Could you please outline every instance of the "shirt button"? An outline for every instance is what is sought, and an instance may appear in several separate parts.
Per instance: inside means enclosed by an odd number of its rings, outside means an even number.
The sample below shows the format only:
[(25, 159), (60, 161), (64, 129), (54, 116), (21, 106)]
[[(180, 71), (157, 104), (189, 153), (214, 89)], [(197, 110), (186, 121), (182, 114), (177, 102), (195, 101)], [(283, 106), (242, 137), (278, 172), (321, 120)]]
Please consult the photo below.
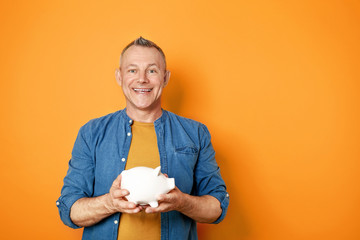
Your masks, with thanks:
[(124, 161), (127, 159), (123, 158), (121, 160), (122, 162), (126, 162)]
[(128, 131), (127, 136), (131, 136), (131, 133), (129, 132)]
[(133, 121), (134, 120), (129, 120), (130, 125)]
[(229, 197), (229, 194), (227, 192), (226, 197)]
[(118, 224), (118, 220), (116, 220), (115, 219), (114, 224)]
[(57, 201), (56, 204), (58, 206), (61, 204)]

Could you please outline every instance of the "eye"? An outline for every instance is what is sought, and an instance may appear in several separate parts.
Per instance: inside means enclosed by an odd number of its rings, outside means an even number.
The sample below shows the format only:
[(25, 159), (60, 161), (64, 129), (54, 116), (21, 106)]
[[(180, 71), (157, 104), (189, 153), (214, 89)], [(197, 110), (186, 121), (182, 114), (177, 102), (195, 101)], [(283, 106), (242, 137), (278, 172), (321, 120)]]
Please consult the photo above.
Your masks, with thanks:
[(136, 73), (136, 70), (134, 69), (129, 69), (128, 72), (131, 73)]
[(156, 69), (149, 69), (148, 72), (151, 73), (157, 73)]

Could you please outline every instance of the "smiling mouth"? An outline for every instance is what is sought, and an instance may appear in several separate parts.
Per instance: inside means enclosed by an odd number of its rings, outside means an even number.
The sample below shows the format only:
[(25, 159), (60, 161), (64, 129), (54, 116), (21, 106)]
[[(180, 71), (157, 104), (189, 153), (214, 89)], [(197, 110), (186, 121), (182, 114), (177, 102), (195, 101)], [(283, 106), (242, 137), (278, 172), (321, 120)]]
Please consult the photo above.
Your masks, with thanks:
[(152, 91), (152, 89), (150, 88), (133, 88), (133, 90), (137, 93), (147, 93)]

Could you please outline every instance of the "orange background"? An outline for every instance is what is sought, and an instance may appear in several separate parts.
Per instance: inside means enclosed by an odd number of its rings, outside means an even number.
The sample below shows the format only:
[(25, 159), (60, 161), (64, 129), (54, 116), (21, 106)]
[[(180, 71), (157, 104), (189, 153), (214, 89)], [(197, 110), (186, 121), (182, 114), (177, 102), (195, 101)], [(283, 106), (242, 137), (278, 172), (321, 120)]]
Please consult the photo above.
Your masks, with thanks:
[(360, 239), (360, 161), (360, 83), (360, 2), (355, 0), (333, 1), (207, 1), (203, 0), (161, 1), (48, 1), (0, 1), (1, 44), (0, 71), (1, 116), (0, 229), (1, 239), (80, 239), (82, 230), (73, 230), (63, 225), (59, 218), (55, 202), (59, 195), (74, 141), (79, 128), (89, 120), (123, 108), (125, 102), (113, 76), (121, 50), (127, 43), (141, 35), (158, 43), (165, 51), (172, 76), (164, 96), (165, 107), (175, 113), (201, 121), (209, 127), (223, 176), (227, 184), (231, 199), (227, 218), (218, 225), (200, 225), (199, 234), (201, 239), (290, 240), (302, 239), (351, 240)]

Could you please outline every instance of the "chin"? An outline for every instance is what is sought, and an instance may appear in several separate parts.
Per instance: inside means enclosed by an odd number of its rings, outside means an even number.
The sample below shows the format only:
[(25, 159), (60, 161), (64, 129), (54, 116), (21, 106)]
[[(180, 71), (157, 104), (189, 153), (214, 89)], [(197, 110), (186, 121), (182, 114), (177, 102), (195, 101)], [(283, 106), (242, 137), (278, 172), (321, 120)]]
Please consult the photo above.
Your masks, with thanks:
[(152, 102), (149, 103), (143, 102), (141, 103), (134, 104), (135, 107), (139, 109), (145, 110), (152, 109), (156, 109), (158, 105), (159, 106), (161, 106), (156, 103)]
[(161, 109), (161, 104), (160, 104), (157, 102), (142, 102), (130, 101), (131, 105), (134, 110), (149, 111), (154, 110)]
[(135, 107), (134, 108), (138, 110), (144, 110), (142, 111), (154, 109), (154, 106), (150, 105), (146, 105), (142, 104), (143, 105), (138, 104), (133, 106)]

